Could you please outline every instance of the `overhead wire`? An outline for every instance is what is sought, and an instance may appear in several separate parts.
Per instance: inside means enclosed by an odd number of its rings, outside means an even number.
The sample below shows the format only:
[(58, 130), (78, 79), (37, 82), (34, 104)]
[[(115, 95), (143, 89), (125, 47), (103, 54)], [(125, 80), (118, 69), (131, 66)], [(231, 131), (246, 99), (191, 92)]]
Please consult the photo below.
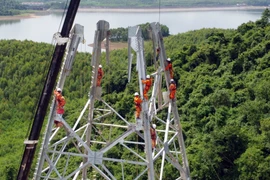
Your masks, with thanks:
[[(68, 5), (68, 1), (69, 1), (71, 0), (66, 0), (65, 8), (64, 9), (61, 19), (58, 30), (59, 33), (62, 23), (63, 23), (64, 15), (66, 12), (68, 6), (66, 5)], [(28, 126), (28, 130), (27, 128), (25, 139), (26, 138), (29, 136), (31, 127), (33, 122), (35, 113), (33, 113), (31, 119), (31, 120)], [(50, 44), (52, 45), (48, 52), (48, 55), (50, 55), (52, 60), (53, 52), (53, 50), (55, 45), (54, 41), (54, 37), (52, 37), (52, 40)], [(32, 112), (36, 112), (39, 101), (39, 99), (37, 99), (35, 105), (32, 110)], [(45, 82), (46, 80), (47, 72), (49, 71), (43, 71), (42, 78)], [(49, 67), (50, 61), (45, 61), (46, 65), (45, 63), (45, 69), (48, 69)], [(40, 97), (42, 93), (42, 88), (39, 95), (39, 97)]]
[[(155, 48), (157, 54), (158, 53), (157, 55), (156, 53), (156, 57), (154, 57), (157, 64), (157, 62), (159, 57), (160, 49), (160, 45), (158, 40), (157, 48)], [(160, 20), (161, 14), (161, 0), (159, 0), (159, 10), (158, 14), (159, 12), (158, 19), (159, 25), (161, 26)], [(154, 118), (151, 122), (152, 124), (156, 124), (156, 122)]]
[(70, 0), (66, 0), (66, 2), (64, 10), (62, 14), (61, 20), (59, 26), (58, 31), (60, 31), (61, 26), (63, 22), (64, 16), (66, 13), (67, 8), (68, 4), (68, 1)]
[(160, 23), (160, 17), (161, 11), (160, 13), (161, 7), (161, 0), (159, 0), (159, 25)]

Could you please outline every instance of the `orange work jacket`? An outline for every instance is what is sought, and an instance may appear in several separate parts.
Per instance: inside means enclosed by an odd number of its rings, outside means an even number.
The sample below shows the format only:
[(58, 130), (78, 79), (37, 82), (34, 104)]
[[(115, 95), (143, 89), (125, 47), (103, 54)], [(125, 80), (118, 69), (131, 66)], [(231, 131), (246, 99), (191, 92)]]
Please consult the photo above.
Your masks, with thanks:
[(152, 80), (150, 77), (149, 79), (143, 80), (142, 81), (143, 84), (145, 84), (145, 89), (148, 90), (149, 90), (152, 84)]
[(103, 77), (103, 72), (102, 68), (98, 68), (98, 74), (97, 78), (100, 79)]
[(57, 110), (62, 109), (63, 109), (63, 107), (66, 103), (64, 96), (62, 96), (62, 94), (55, 90), (54, 93), (56, 98), (57, 106)]
[(170, 99), (174, 99), (175, 98), (176, 88), (176, 84), (172, 83), (171, 83), (169, 87), (170, 93)]
[(176, 84), (172, 83), (171, 83), (169, 87), (169, 89), (172, 93), (172, 91), (176, 91)]
[(141, 100), (139, 96), (135, 96), (134, 99), (135, 106), (137, 109), (137, 107), (141, 108), (142, 98)]
[(165, 71), (166, 70), (172, 71), (173, 70), (171, 61), (170, 63), (167, 63), (169, 64), (165, 67)]
[(156, 135), (156, 133), (155, 129), (151, 127), (150, 129), (151, 139), (154, 140), (157, 138)]

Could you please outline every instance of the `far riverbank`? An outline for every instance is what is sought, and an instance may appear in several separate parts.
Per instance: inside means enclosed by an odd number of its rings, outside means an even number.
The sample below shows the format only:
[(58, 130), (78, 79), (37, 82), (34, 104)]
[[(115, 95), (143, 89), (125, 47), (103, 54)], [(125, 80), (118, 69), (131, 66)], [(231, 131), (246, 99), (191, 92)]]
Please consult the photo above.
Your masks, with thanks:
[(37, 15), (32, 13), (30, 14), (24, 14), (20, 15), (8, 16), (0, 16), (0, 21), (3, 20), (17, 20), (29, 18), (36, 18), (39, 16)]
[(234, 10), (260, 10), (268, 8), (270, 8), (269, 6), (231, 6), (229, 7), (201, 7), (183, 8), (182, 7), (176, 8), (139, 8), (133, 9), (125, 8), (79, 8), (78, 12), (79, 11), (84, 12), (145, 12), (143, 13), (150, 12), (176, 12), (195, 11), (224, 11), (229, 10), (227, 11)]
[[(203, 11), (223, 11), (240, 10), (238, 11), (245, 10), (262, 10), (268, 8), (270, 8), (269, 6), (232, 6), (230, 7), (211, 7), (181, 8), (182, 7), (176, 8), (160, 8), (162, 9), (156, 8), (136, 8), (132, 9), (120, 8), (80, 8), (79, 7), (78, 12), (96, 12), (96, 13), (100, 12), (100, 13), (104, 12), (108, 13), (109, 12), (115, 13), (117, 12), (122, 13), (126, 13), (130, 12), (135, 13), (145, 13), (150, 12), (148, 13), (158, 12), (162, 13), (163, 12), (174, 12)], [(36, 13), (26, 14), (11, 16), (0, 16), (0, 21), (9, 20), (16, 20), (30, 18), (38, 18), (40, 13), (44, 14), (54, 12), (61, 12), (64, 10), (47, 10), (45, 11), (37, 11)]]

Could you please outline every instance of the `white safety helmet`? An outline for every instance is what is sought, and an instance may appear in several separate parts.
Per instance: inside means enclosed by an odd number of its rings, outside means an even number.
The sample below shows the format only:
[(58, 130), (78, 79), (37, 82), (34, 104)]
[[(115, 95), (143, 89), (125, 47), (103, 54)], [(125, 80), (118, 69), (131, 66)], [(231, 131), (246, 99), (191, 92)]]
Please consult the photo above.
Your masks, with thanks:
[(62, 92), (62, 89), (61, 88), (57, 88), (57, 92)]
[(152, 124), (152, 126), (155, 130), (156, 128), (156, 124)]
[(174, 79), (171, 79), (170, 82), (174, 82)]
[(169, 58), (167, 58), (167, 61), (171, 61), (171, 59)]
[(139, 96), (139, 93), (137, 92), (135, 92), (134, 96)]
[(150, 77), (150, 75), (147, 75), (146, 78), (149, 79)]
[(99, 65), (99, 68), (102, 68), (102, 65)]

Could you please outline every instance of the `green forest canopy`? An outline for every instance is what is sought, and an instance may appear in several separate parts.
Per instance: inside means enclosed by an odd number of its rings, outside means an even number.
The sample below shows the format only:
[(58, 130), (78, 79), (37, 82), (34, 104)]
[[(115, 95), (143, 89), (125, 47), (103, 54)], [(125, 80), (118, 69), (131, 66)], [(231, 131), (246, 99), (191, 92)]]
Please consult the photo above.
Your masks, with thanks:
[[(80, 7), (83, 8), (101, 7), (102, 8), (106, 7), (115, 8), (145, 8), (149, 7), (162, 8), (187, 7), (211, 7), (234, 6), (239, 5), (260, 6), (269, 6), (269, 0), (240, 0), (242, 1), (234, 0), (225, 0), (227, 1), (221, 0), (143, 0), (145, 1), (139, 0), (98, 0), (81, 0)], [(0, 15), (13, 15), (19, 13), (16, 11), (20, 10), (31, 9), (35, 10), (56, 9), (65, 9), (67, 1), (63, 0), (59, 1), (53, 0), (0, 0)], [(43, 2), (43, 5), (21, 5), (22, 2)]]
[[(270, 159), (270, 84), (270, 25), (269, 21), (270, 13), (267, 8), (260, 19), (255, 22), (244, 23), (234, 30), (214, 29), (203, 29), (180, 34), (164, 38), (165, 47), (167, 56), (172, 59), (178, 88), (177, 93), (177, 100), (191, 172), (191, 178), (196, 179), (268, 179), (270, 175), (269, 163)], [(16, 177), (23, 151), (23, 142), (34, 115), (37, 102), (45, 80), (45, 73), (43, 69), (47, 69), (53, 52), (53, 47), (45, 43), (36, 43), (31, 41), (1, 40), (0, 45), (0, 159), (0, 179), (14, 180)], [(137, 80), (135, 74), (135, 66), (133, 66), (134, 77), (132, 83), (127, 83), (127, 49), (115, 50), (110, 53), (110, 67), (104, 65), (104, 69), (107, 74), (104, 79), (103, 88), (103, 99), (110, 104), (123, 116), (133, 116), (133, 94), (137, 89)], [(65, 119), (74, 119), (86, 101), (90, 85), (91, 67), (90, 63), (91, 55), (87, 53), (78, 53), (73, 68), (72, 72), (66, 81), (64, 93), (67, 100)], [(151, 44), (146, 43), (145, 48), (145, 57), (148, 64), (147, 73), (153, 72), (154, 68), (152, 63), (153, 55)], [(174, 179), (174, 174), (168, 166), (166, 173), (167, 179)], [(102, 64), (105, 64), (105, 54), (102, 54)], [(34, 170), (35, 162), (32, 167)]]
[[(110, 29), (110, 41), (115, 42), (127, 42), (128, 38), (128, 28), (121, 28), (123, 27), (119, 28)], [(151, 38), (149, 32), (149, 23), (144, 23), (146, 24), (141, 24), (139, 25), (141, 29), (142, 33), (142, 35), (143, 39), (147, 41), (147, 40), (151, 40)], [(165, 25), (160, 24), (161, 29), (161, 33), (163, 37), (166, 37), (170, 35), (169, 32), (169, 28)]]
[(15, 15), (19, 14), (20, 12), (20, 10), (25, 10), (25, 7), (19, 3), (15, 0), (0, 0), (0, 16)]
[(143, 0), (145, 1), (139, 0), (113, 0), (115, 1), (107, 0), (82, 0), (81, 3), (83, 6), (94, 7), (167, 7), (171, 8), (176, 7), (207, 7), (228, 6), (235, 6), (238, 4), (246, 5), (261, 6), (267, 6), (269, 5), (269, 1), (265, 0), (240, 0), (242, 1), (234, 0), (203, 0)]

